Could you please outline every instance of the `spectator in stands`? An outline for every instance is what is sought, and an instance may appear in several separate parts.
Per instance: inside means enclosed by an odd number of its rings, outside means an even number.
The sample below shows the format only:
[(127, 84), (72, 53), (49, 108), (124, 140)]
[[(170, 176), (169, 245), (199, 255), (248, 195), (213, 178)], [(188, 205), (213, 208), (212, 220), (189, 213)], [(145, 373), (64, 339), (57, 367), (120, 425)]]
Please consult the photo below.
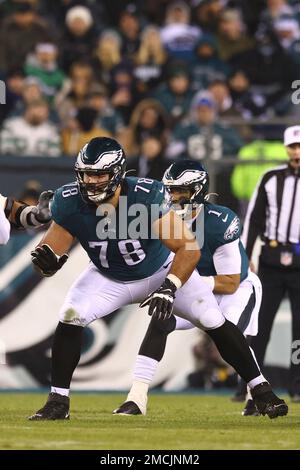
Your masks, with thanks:
[(48, 119), (49, 111), (47, 102), (41, 99), (32, 102), (28, 105), (23, 116), (8, 119), (4, 121), (2, 130), (0, 134), (0, 149), (3, 154), (19, 156), (24, 157), (29, 156), (52, 157), (56, 157), (61, 154), (60, 141), (58, 130)]
[(113, 136), (119, 139), (124, 130), (124, 122), (120, 114), (112, 107), (108, 97), (106, 89), (103, 86), (95, 84), (92, 88), (88, 96), (87, 101), (88, 106), (95, 110), (97, 114), (96, 120), (97, 124), (100, 128), (104, 129), (109, 132)]
[[(44, 96), (42, 92), (42, 85), (37, 77), (26, 77), (22, 82), (22, 86), (20, 99), (16, 100), (14, 107), (12, 108), (8, 117), (12, 117), (19, 116), (23, 115), (27, 106), (33, 102), (39, 100), (44, 99)], [(49, 108), (49, 119), (53, 122), (57, 122), (58, 120), (57, 114), (53, 108)]]
[[(69, 9), (79, 5), (83, 6), (87, 6), (91, 12), (92, 17), (97, 19), (95, 26), (97, 32), (101, 31), (108, 23), (109, 25), (108, 14), (107, 16), (105, 1), (85, 0), (37, 0), (39, 3), (39, 11), (50, 20), (52, 26), (57, 27), (60, 29), (64, 29), (65, 19), (66, 15)], [(111, 2), (115, 12), (116, 2)]]
[(175, 1), (169, 5), (166, 12), (165, 25), (161, 30), (161, 34), (162, 42), (168, 53), (170, 58), (182, 60), (189, 62), (194, 59), (194, 52), (195, 46), (201, 34), (200, 28), (196, 26), (192, 26), (190, 23), (190, 7), (185, 1)]
[(122, 38), (122, 56), (124, 60), (134, 59), (134, 56), (138, 49), (140, 44), (140, 23), (138, 15), (136, 5), (133, 3), (131, 3), (126, 6), (126, 8), (121, 12), (119, 20), (118, 30), (121, 34)]
[(234, 108), (240, 112), (244, 119), (248, 120), (254, 117), (263, 116), (266, 112), (268, 108), (267, 100), (263, 93), (257, 91), (251, 87), (249, 79), (244, 71), (238, 69), (233, 71), (228, 80), (231, 97), (233, 102)]
[(217, 122), (217, 109), (216, 104), (212, 96), (209, 92), (200, 92), (193, 100), (190, 117), (181, 123), (174, 129), (168, 151), (168, 157), (175, 158), (180, 156), (200, 160), (207, 158), (217, 160), (227, 156), (235, 156), (244, 143), (238, 133), (233, 129)]
[(13, 69), (23, 67), (26, 57), (29, 52), (33, 51), (36, 45), (41, 42), (46, 42), (50, 40), (50, 32), (45, 21), (37, 14), (30, 2), (23, 1), (14, 5), (14, 12), (5, 19), (1, 25), (0, 36), (0, 71), (4, 72), (8, 72)]
[(283, 16), (287, 16), (294, 17), (294, 10), (292, 6), (288, 4), (288, 0), (266, 0), (266, 9), (262, 11), (260, 18), (262, 23), (268, 26), (272, 23), (278, 19)]
[(27, 58), (25, 66), (25, 72), (27, 76), (33, 76), (38, 78), (42, 86), (42, 90), (45, 97), (52, 103), (55, 96), (62, 86), (65, 78), (63, 71), (58, 67), (57, 60), (58, 50), (55, 44), (48, 42), (50, 43), (41, 43), (37, 44), (34, 54), (30, 54)]
[(226, 61), (230, 61), (233, 57), (242, 52), (252, 49), (255, 45), (254, 39), (248, 36), (245, 31), (245, 26), (238, 10), (228, 9), (222, 12), (219, 23), (217, 39), (219, 55), (220, 59)]
[(166, 140), (169, 126), (166, 112), (159, 102), (153, 99), (147, 99), (139, 102), (139, 103), (134, 110), (131, 117), (129, 126), (127, 130), (123, 135), (122, 144), (127, 154), (131, 156), (138, 155), (141, 144), (148, 135), (153, 135), (160, 136), (161, 140)]
[(195, 92), (197, 92), (202, 89), (206, 89), (210, 82), (214, 80), (225, 80), (229, 73), (229, 68), (227, 64), (219, 59), (218, 55), (217, 44), (214, 36), (210, 34), (205, 34), (201, 36), (196, 45), (195, 52), (195, 58), (192, 64), (192, 87)]
[(167, 82), (162, 83), (153, 94), (154, 98), (162, 104), (167, 114), (169, 114), (171, 118), (170, 123), (172, 127), (180, 121), (188, 112), (190, 108), (193, 92), (191, 89), (191, 81), (188, 69), (182, 62), (174, 62), (169, 65)]
[(68, 127), (62, 131), (62, 135), (63, 153), (68, 156), (75, 157), (77, 156), (79, 151), (85, 144), (95, 137), (111, 137), (111, 134), (106, 130), (98, 126), (96, 122), (97, 115), (97, 111), (89, 107), (82, 107), (77, 112), (75, 117), (72, 121), (72, 126), (70, 122)]
[[(192, 103), (189, 120), (184, 121), (175, 128), (171, 137), (171, 141), (167, 151), (167, 156), (170, 158), (182, 157), (180, 158), (191, 158), (197, 160), (205, 160), (208, 165), (213, 161), (220, 161), (227, 157), (235, 158), (239, 150), (243, 146), (243, 141), (240, 135), (235, 129), (228, 125), (218, 121), (217, 106), (211, 94), (207, 91), (198, 93), (194, 98)], [(232, 164), (224, 165), (217, 164), (215, 167), (216, 183), (215, 189), (218, 194), (222, 194), (222, 198), (218, 203), (235, 208), (236, 202), (232, 197), (230, 193), (230, 179), (232, 168)]]
[(298, 71), (298, 76), (300, 71), (300, 27), (298, 22), (295, 18), (291, 17), (282, 17), (274, 22), (274, 26), (275, 32), (282, 47), (297, 65)]
[(123, 62), (114, 67), (111, 72), (110, 93), (111, 104), (115, 109), (122, 117), (123, 121), (128, 124), (131, 114), (136, 103), (139, 101), (140, 97), (136, 89), (136, 85), (135, 80), (133, 76), (131, 64), (127, 62)]
[(237, 57), (232, 61), (234, 66), (238, 69), (243, 71), (250, 81), (250, 89), (264, 97), (265, 101), (265, 108), (268, 109), (269, 116), (286, 114), (289, 110), (292, 104), (290, 99), (291, 85), (294, 80), (298, 78), (296, 65), (281, 47), (276, 37), (272, 31), (267, 31), (257, 34), (257, 44), (255, 48), (244, 52)]
[(87, 63), (83, 61), (81, 62), (74, 62), (70, 70), (70, 79), (66, 84), (66, 85), (56, 97), (56, 106), (62, 126), (68, 126), (69, 119), (73, 118), (80, 107), (85, 105), (89, 93), (93, 84), (93, 68)]
[(167, 59), (167, 55), (161, 40), (159, 30), (156, 26), (150, 25), (145, 28), (142, 33), (140, 46), (135, 55), (134, 61), (135, 65), (134, 72), (137, 82), (137, 88), (142, 93), (148, 93), (158, 85), (162, 79), (164, 67)]
[(138, 156), (133, 158), (128, 161), (128, 169), (136, 172), (131, 174), (134, 176), (158, 179), (161, 180), (166, 169), (171, 165), (172, 161), (167, 159), (164, 154), (165, 148), (165, 141), (158, 132), (154, 132), (148, 134), (143, 140), (140, 145), (140, 151)]
[(224, 4), (223, 0), (195, 0), (191, 3), (194, 5), (193, 14), (195, 21), (205, 32), (212, 33), (216, 33), (217, 31), (220, 16), (224, 8)]
[(92, 60), (93, 68), (95, 73), (95, 77), (101, 82), (107, 85), (109, 84), (111, 76), (111, 70), (121, 62), (121, 47), (122, 43), (121, 38), (119, 34), (113, 30), (108, 29), (103, 31), (98, 41), (97, 47), (94, 52), (94, 56)]
[(242, 117), (241, 111), (236, 107), (234, 102), (231, 96), (229, 87), (226, 81), (219, 80), (213, 80), (208, 87), (208, 90), (211, 94), (216, 104), (217, 112), (218, 115), (223, 122), (229, 125), (245, 140), (249, 141), (253, 135), (251, 127), (245, 123)]
[(4, 119), (6, 119), (19, 104), (22, 100), (22, 95), (24, 80), (24, 73), (22, 69), (15, 69), (10, 72), (6, 77), (6, 106), (0, 106), (0, 127)]
[(63, 70), (68, 72), (71, 66), (75, 61), (86, 60), (94, 49), (96, 42), (97, 35), (93, 27), (93, 18), (89, 8), (79, 5), (71, 8), (67, 12), (65, 21), (66, 27), (64, 34), (61, 41)]
[(237, 116), (238, 114), (233, 107), (233, 101), (230, 94), (229, 88), (226, 82), (221, 80), (214, 80), (209, 84), (208, 89), (212, 96), (216, 104), (217, 108), (217, 113), (221, 118), (231, 116)]

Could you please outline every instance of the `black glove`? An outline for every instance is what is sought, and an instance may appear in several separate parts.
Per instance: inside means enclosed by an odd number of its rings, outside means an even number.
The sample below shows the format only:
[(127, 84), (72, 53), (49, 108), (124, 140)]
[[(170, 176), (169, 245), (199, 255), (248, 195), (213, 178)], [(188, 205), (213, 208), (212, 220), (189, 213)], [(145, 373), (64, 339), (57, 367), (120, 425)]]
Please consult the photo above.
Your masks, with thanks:
[(64, 264), (68, 260), (68, 255), (64, 254), (61, 256), (57, 256), (48, 244), (44, 244), (40, 247), (38, 247), (33, 251), (31, 253), (33, 263), (41, 273), (44, 277), (49, 277), (55, 274)]
[(175, 293), (177, 288), (173, 282), (166, 278), (160, 288), (150, 294), (139, 306), (142, 307), (149, 305), (149, 309), (148, 314), (153, 317), (160, 320), (165, 320), (170, 318), (172, 314), (173, 309), (173, 305), (175, 298)]
[(31, 212), (35, 217), (36, 220), (42, 224), (48, 223), (51, 219), (50, 204), (50, 202), (53, 197), (54, 192), (52, 190), (48, 190), (41, 193), (39, 197), (38, 204), (34, 207), (33, 208)]

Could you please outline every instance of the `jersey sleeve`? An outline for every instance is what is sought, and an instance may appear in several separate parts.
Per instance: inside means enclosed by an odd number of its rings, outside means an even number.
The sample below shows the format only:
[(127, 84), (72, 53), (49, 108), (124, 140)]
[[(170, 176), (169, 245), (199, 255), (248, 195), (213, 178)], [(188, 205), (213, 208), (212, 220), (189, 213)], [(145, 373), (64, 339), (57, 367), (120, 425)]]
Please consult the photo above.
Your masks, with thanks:
[(72, 225), (72, 215), (74, 212), (72, 205), (72, 199), (68, 197), (64, 197), (65, 189), (63, 186), (55, 191), (53, 199), (51, 203), (51, 208), (52, 220), (56, 223), (62, 227), (74, 236), (75, 236), (73, 232)]
[(230, 209), (226, 207), (220, 206), (215, 206), (215, 210), (208, 210), (209, 218), (209, 233), (214, 234), (211, 238), (211, 244), (213, 244), (214, 251), (221, 246), (232, 242), (239, 239), (241, 234), (241, 223), (239, 217)]
[(160, 218), (167, 213), (168, 213), (171, 207), (171, 203), (169, 194), (166, 190), (162, 182), (157, 181), (153, 179), (153, 183), (149, 195), (148, 195), (146, 203), (149, 209), (149, 211), (152, 215), (152, 222), (158, 218)]
[(229, 210), (228, 213), (228, 217), (227, 224), (226, 228), (222, 230), (221, 234), (224, 230), (223, 236), (224, 243), (230, 243), (235, 240), (239, 239), (241, 234), (241, 223), (239, 218), (233, 211)]
[(213, 255), (213, 260), (215, 268), (217, 275), (226, 275), (241, 274), (242, 261), (239, 246), (239, 240), (237, 239), (222, 245), (218, 247)]

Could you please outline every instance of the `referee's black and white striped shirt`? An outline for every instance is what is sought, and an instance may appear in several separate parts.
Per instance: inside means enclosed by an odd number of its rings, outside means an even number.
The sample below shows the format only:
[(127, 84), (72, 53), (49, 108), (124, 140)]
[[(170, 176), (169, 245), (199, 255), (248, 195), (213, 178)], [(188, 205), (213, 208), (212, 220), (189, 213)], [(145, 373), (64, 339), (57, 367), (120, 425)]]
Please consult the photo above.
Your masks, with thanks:
[(262, 177), (255, 190), (249, 204), (245, 220), (243, 233), (241, 238), (249, 258), (251, 258), (253, 247), (258, 236), (267, 241), (275, 240), (280, 243), (300, 243), (300, 177), (291, 166), (287, 164), (275, 168), (266, 172)]

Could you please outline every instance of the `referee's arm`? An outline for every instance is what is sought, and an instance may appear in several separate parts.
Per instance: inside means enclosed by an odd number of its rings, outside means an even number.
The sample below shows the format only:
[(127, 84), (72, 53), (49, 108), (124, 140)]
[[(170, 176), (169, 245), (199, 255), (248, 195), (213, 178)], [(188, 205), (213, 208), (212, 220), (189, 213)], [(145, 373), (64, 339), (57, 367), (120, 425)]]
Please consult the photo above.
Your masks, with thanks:
[(243, 233), (241, 237), (242, 242), (244, 246), (249, 259), (251, 259), (253, 248), (256, 240), (258, 236), (262, 236), (264, 234), (266, 225), (267, 203), (267, 197), (266, 193), (265, 188), (266, 179), (267, 175), (264, 175), (260, 182), (258, 183), (252, 196), (249, 203), (245, 220), (244, 225)]

